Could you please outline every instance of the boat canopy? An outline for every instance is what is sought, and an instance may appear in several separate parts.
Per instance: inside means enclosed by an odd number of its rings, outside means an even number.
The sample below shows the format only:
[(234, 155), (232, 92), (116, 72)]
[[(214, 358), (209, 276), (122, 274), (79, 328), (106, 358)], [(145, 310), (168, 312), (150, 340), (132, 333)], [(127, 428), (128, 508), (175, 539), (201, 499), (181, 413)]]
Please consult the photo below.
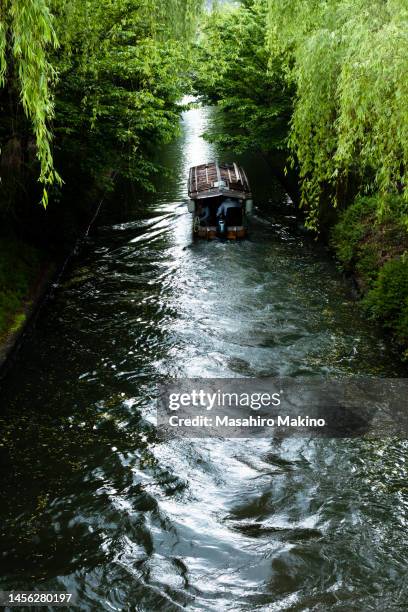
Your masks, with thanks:
[(247, 177), (243, 168), (234, 163), (226, 163), (213, 162), (192, 167), (189, 172), (188, 187), (188, 196), (193, 200), (223, 196), (244, 200), (252, 197)]

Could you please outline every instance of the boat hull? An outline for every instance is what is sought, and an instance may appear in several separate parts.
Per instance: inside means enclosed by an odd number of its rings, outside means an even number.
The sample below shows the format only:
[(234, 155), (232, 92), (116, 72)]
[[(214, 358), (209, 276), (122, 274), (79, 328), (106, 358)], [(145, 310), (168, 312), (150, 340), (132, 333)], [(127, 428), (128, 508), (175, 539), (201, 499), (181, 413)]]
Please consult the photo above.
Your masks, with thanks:
[(193, 235), (198, 238), (208, 240), (212, 240), (218, 238), (224, 238), (230, 240), (238, 240), (243, 239), (247, 237), (247, 228), (243, 226), (227, 226), (226, 231), (223, 235), (220, 235), (215, 226), (199, 226), (193, 229)]

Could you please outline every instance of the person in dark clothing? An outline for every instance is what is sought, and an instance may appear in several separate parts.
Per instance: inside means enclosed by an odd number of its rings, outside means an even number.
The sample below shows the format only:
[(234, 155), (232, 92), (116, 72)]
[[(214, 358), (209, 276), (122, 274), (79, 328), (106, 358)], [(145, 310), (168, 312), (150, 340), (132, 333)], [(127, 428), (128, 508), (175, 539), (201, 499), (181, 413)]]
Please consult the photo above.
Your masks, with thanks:
[(201, 207), (201, 211), (199, 217), (200, 221), (200, 225), (208, 225), (210, 220), (210, 209), (208, 205), (206, 205)]
[(240, 205), (238, 201), (234, 199), (230, 198), (226, 198), (217, 209), (217, 218), (221, 216), (222, 214), (226, 219), (228, 210), (233, 209), (239, 209)]
[(226, 226), (238, 226), (242, 225), (242, 209), (241, 205), (237, 200), (230, 198), (226, 198), (221, 204), (218, 208), (217, 212), (217, 216), (218, 224), (221, 219), (225, 220), (224, 221)]

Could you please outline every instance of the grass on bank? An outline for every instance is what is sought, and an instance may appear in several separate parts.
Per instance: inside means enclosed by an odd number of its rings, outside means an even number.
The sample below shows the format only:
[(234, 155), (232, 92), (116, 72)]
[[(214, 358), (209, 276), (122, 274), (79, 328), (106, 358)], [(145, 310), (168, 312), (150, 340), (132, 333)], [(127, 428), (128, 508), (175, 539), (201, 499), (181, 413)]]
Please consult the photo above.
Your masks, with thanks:
[(29, 298), (30, 291), (39, 275), (41, 264), (41, 258), (38, 250), (12, 237), (0, 238), (0, 341), (4, 340), (8, 332), (17, 331), (25, 321), (25, 316), (23, 308)]
[(390, 196), (382, 216), (378, 217), (378, 199), (373, 197), (358, 197), (353, 204), (340, 215), (339, 221), (332, 230), (331, 243), (345, 272), (354, 274), (363, 296), (363, 305), (370, 317), (381, 322), (384, 328), (391, 332), (404, 351), (404, 357), (408, 359), (408, 233), (400, 212), (404, 207), (399, 196)]

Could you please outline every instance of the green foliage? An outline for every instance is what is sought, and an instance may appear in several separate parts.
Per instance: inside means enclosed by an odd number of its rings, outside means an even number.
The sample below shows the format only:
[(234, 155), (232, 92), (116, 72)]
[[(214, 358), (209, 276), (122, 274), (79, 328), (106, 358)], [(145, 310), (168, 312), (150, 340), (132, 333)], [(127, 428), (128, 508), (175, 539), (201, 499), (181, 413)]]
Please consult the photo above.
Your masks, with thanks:
[(0, 37), (0, 87), (8, 85), (9, 89), (18, 91), (22, 107), (26, 116), (30, 120), (35, 137), (37, 149), (36, 154), (40, 164), (40, 182), (44, 185), (42, 201), (45, 207), (48, 199), (46, 185), (61, 181), (54, 167), (51, 149), (51, 135), (49, 124), (54, 115), (54, 109), (52, 91), (52, 83), (55, 79), (55, 72), (48, 56), (49, 49), (58, 45), (48, 5), (45, 0), (3, 0), (1, 8)]
[(358, 197), (354, 203), (340, 215), (339, 221), (332, 230), (331, 243), (344, 270), (353, 273), (359, 285), (361, 291), (364, 295), (363, 304), (371, 318), (381, 322), (385, 328), (389, 329), (402, 345), (408, 346), (408, 260), (406, 256), (408, 252), (408, 238), (404, 219), (401, 213), (401, 204), (402, 196), (389, 196), (383, 203), (384, 211), (379, 219), (378, 214), (379, 203), (377, 197)]
[(359, 247), (359, 258), (357, 258), (355, 265), (355, 272), (360, 282), (360, 286), (369, 287), (376, 278), (381, 265), (381, 255), (379, 251), (379, 245), (371, 242), (367, 242)]
[(27, 315), (25, 313), (21, 312), (16, 315), (12, 324), (10, 328), (10, 332), (12, 333), (16, 332), (21, 329), (24, 325), (27, 319)]
[(221, 111), (220, 119), (208, 135), (210, 140), (218, 142), (239, 152), (249, 149), (260, 149), (265, 152), (285, 148), (291, 111), (291, 92), (284, 81), (280, 59), (276, 58), (271, 66), (265, 38), (267, 11), (267, 0), (249, 0), (239, 5), (218, 7), (206, 16), (202, 23), (200, 40), (197, 50), (197, 65), (195, 77), (195, 86), (198, 93), (209, 103), (217, 103)]
[(400, 258), (388, 261), (384, 265), (380, 271), (372, 289), (368, 293), (364, 301), (369, 312), (373, 318), (381, 320), (386, 327), (390, 329), (401, 344), (408, 345), (408, 261), (406, 257), (402, 255)]
[(331, 241), (338, 257), (345, 269), (352, 269), (358, 258), (362, 243), (370, 233), (375, 222), (377, 202), (375, 198), (369, 198), (358, 198), (354, 204), (348, 208), (340, 215), (339, 220), (332, 230)]
[(378, 217), (379, 197), (356, 197), (355, 202), (340, 214), (338, 222), (333, 228), (331, 234), (331, 243), (344, 270), (351, 272), (356, 272), (362, 289), (369, 287), (376, 278), (381, 267), (386, 260), (400, 256), (408, 247), (408, 238), (403, 217), (401, 215), (401, 206), (402, 196), (389, 196), (382, 204), (384, 208), (382, 215)]
[[(93, 10), (81, 3), (74, 14), (72, 5), (65, 7), (73, 21), (70, 39), (66, 35), (61, 44), (63, 53), (58, 64), (61, 77), (57, 92), (57, 119), (55, 129), (61, 144), (63, 164), (75, 159), (75, 171), (89, 171), (99, 181), (107, 178), (115, 171), (125, 172), (126, 164), (134, 163), (139, 178), (149, 173), (149, 163), (140, 150), (142, 137), (146, 136), (147, 126), (157, 129), (151, 140), (162, 134), (164, 119), (158, 116), (162, 103), (152, 90), (151, 83), (159, 78), (155, 64), (159, 46), (153, 39), (146, 23), (139, 24), (140, 13), (131, 14), (124, 3), (93, 3)], [(169, 118), (169, 124), (174, 124), (174, 117)], [(62, 29), (64, 20), (59, 19)]]
[[(18, 165), (14, 154), (12, 173), (27, 162), (27, 154), (30, 150), (29, 131), (33, 134), (36, 155), (40, 165), (39, 181), (44, 185), (42, 201), (46, 206), (48, 198), (47, 186), (63, 184), (55, 168), (55, 160), (65, 181), (73, 179), (72, 168), (89, 173), (102, 182), (114, 173), (121, 173), (148, 186), (150, 173), (155, 169), (150, 160), (152, 150), (157, 143), (166, 141), (174, 134), (180, 113), (179, 101), (188, 87), (189, 77), (188, 47), (201, 11), (202, 0), (4, 0), (1, 9), (0, 32), (0, 82), (4, 113), (0, 127), (3, 155), (10, 157), (7, 145), (11, 140), (15, 145), (12, 152), (18, 151)], [(50, 144), (56, 134), (53, 152)], [(26, 121), (21, 121), (20, 114), (25, 114)]]
[(61, 76), (57, 92), (57, 114), (55, 126), (63, 156), (68, 154), (70, 160), (75, 159), (76, 168), (92, 174), (99, 181), (108, 183), (113, 175), (121, 174), (150, 188), (150, 174), (156, 170), (151, 160), (155, 145), (170, 140), (177, 129), (181, 107), (179, 102), (185, 91), (189, 89), (189, 72), (188, 49), (190, 37), (200, 12), (201, 0), (172, 1), (155, 0), (89, 0), (85, 3), (80, 0), (55, 0), (57, 32), (62, 45), (54, 61)]
[(39, 255), (37, 250), (22, 243), (14, 239), (3, 239), (0, 243), (0, 338), (6, 331), (16, 329), (21, 324), (23, 315), (19, 311), (28, 295), (31, 286), (39, 271), (40, 263)]
[(408, 7), (405, 0), (346, 0), (269, 0), (269, 46), (272, 58), (285, 56), (286, 79), (297, 89), (290, 141), (291, 149), (300, 166), (303, 205), (311, 211), (311, 226), (315, 225), (316, 213), (323, 192), (330, 191), (332, 204), (337, 204), (339, 186), (347, 185), (351, 176), (363, 191), (379, 191), (378, 204), (381, 213), (387, 193), (403, 193), (402, 211), (405, 217), (408, 192), (406, 173), (408, 158), (408, 86), (406, 76), (408, 65)]

